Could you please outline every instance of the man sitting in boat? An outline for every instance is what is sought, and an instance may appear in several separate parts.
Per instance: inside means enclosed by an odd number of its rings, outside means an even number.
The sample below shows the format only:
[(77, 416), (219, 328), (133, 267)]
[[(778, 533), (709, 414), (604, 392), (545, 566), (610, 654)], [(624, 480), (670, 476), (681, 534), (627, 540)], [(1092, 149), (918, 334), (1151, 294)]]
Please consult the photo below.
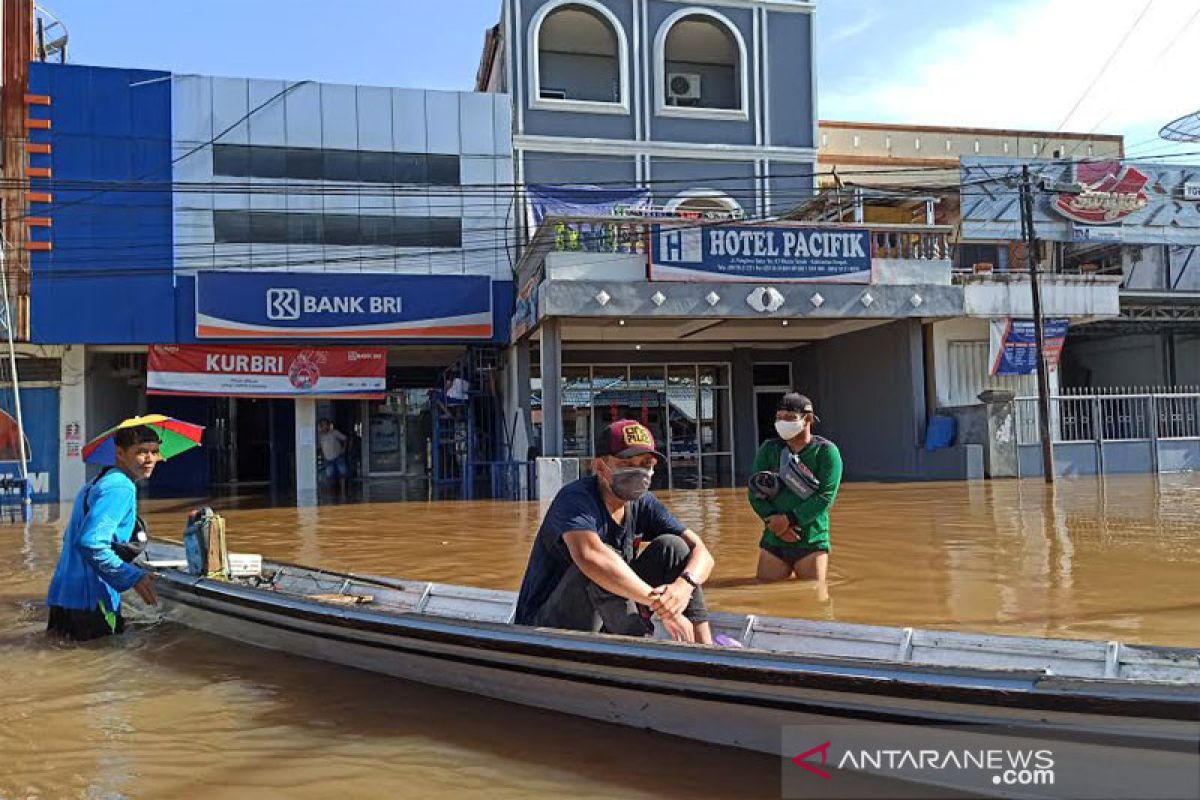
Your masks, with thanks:
[(842, 462), (839, 449), (830, 441), (812, 433), (812, 423), (817, 420), (810, 398), (797, 393), (787, 393), (780, 401), (776, 415), (775, 428), (779, 438), (766, 441), (756, 454), (749, 490), (750, 503), (765, 525), (760, 543), (757, 578), (763, 581), (778, 581), (793, 577), (814, 580), (824, 586), (830, 548), (829, 531), (829, 512), (838, 492), (842, 475)]
[[(656, 449), (651, 431), (637, 421), (625, 419), (605, 427), (597, 440), (592, 474), (564, 486), (553, 499), (534, 542), (520, 591), (515, 620), (518, 624), (638, 636), (652, 635), (654, 614), (673, 637), (679, 641), (713, 642), (701, 588), (713, 568), (714, 560), (698, 535), (682, 525), (649, 490), (655, 464), (666, 460)], [(634, 538), (649, 542), (639, 554), (635, 553)]]
[(149, 479), (159, 459), (160, 440), (154, 430), (145, 426), (118, 429), (113, 435), (116, 455), (116, 467), (108, 467), (80, 490), (64, 534), (62, 549), (48, 592), (49, 620), (47, 629), (78, 642), (123, 632), (124, 624), (120, 611), (121, 593), (132, 588), (147, 604), (157, 604), (157, 595), (150, 575), (128, 561), (136, 554), (128, 546), (138, 524), (136, 481)]

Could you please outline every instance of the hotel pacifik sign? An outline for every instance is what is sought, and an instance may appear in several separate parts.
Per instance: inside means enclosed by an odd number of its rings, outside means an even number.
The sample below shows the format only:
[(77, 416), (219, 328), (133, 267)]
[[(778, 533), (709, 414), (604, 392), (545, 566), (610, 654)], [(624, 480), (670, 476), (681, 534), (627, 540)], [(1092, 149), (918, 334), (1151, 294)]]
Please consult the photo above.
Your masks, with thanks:
[(201, 339), (296, 338), (439, 339), (489, 339), (493, 336), (491, 279), (487, 276), (442, 276), (377, 273), (293, 273), (229, 271), (201, 271), (196, 278), (196, 337)]
[(825, 282), (868, 283), (871, 276), (871, 245), (869, 231), (862, 229), (734, 225), (653, 226), (650, 280), (781, 282), (821, 281)]

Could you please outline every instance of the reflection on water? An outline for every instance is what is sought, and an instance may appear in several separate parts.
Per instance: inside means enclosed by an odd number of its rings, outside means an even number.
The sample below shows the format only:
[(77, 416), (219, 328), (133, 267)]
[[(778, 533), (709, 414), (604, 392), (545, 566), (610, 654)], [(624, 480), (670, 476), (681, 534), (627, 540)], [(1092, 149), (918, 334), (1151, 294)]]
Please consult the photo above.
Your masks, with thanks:
[[(0, 707), (0, 797), (241, 797), (252, 791), (263, 797), (439, 797), (618, 796), (778, 797), (778, 765), (774, 759), (536, 711), (243, 647), (170, 626), (138, 627), (120, 640), (70, 647), (45, 640), (42, 597), (56, 558), (62, 522), (0, 529), (0, 667), (7, 699)], [(1200, 560), (1200, 477), (1064, 482), (1055, 491), (1036, 483), (846, 485), (835, 510), (828, 600), (807, 583), (759, 585), (752, 581), (757, 535), (755, 519), (737, 491), (664, 494), (667, 503), (708, 541), (719, 563), (708, 594), (715, 608), (856, 622), (1200, 646), (1200, 620), (1194, 587)], [(232, 549), (336, 569), (516, 589), (539, 518), (538, 505), (484, 502), (400, 503), (273, 509), (223, 502)], [(147, 517), (154, 532), (178, 539), (187, 503), (162, 501), (147, 504)]]

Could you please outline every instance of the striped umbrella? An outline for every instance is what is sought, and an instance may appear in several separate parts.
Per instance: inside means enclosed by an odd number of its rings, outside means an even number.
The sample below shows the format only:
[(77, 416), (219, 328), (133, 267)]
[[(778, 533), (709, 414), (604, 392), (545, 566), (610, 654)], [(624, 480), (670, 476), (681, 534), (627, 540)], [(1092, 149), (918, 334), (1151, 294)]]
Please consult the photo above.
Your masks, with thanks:
[(199, 445), (205, 427), (158, 414), (151, 414), (125, 420), (118, 425), (108, 430), (85, 445), (82, 451), (82, 458), (86, 463), (107, 466), (116, 465), (116, 447), (113, 436), (119, 430), (143, 426), (148, 427), (156, 432), (161, 442), (160, 455), (165, 460)]

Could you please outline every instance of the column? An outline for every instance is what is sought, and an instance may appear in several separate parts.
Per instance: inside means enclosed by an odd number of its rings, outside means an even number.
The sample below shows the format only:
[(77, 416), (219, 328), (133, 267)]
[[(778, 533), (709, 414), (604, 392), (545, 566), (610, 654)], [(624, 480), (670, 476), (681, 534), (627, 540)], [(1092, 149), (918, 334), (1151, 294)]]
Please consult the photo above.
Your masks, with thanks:
[(561, 383), (562, 371), (561, 344), (561, 321), (555, 317), (544, 320), (541, 327), (540, 358), (542, 389), (542, 455), (546, 457), (558, 457), (562, 455), (562, 412)]
[(296, 398), (295, 403), (295, 478), (297, 505), (302, 507), (316, 504), (317, 490), (316, 453), (316, 401), (312, 398)]
[(58, 470), (60, 502), (70, 503), (86, 481), (86, 469), (80, 453), (87, 433), (86, 407), (86, 351), (83, 345), (71, 345), (64, 348), (61, 363), (61, 383), (59, 393), (60, 446)]

